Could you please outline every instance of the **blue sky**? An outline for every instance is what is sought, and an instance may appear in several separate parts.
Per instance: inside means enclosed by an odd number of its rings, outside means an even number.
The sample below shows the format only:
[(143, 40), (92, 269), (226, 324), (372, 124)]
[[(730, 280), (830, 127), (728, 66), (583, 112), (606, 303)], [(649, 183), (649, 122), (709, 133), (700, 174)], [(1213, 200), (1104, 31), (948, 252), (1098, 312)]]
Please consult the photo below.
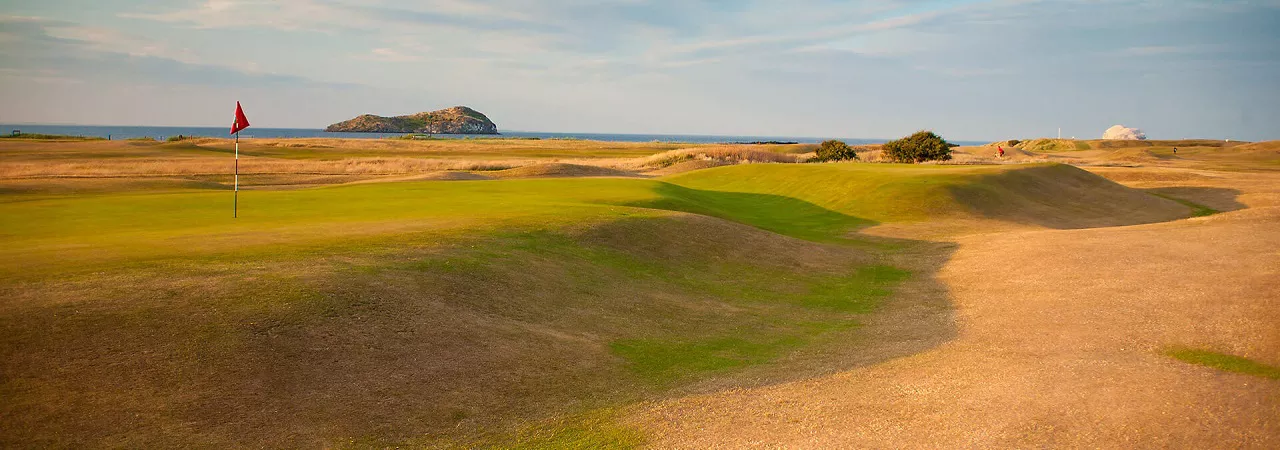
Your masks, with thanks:
[(242, 101), (255, 126), (317, 128), (364, 113), (394, 115), (466, 104), (488, 114), (502, 129), (532, 131), (666, 133), (889, 138), (928, 128), (956, 140), (992, 140), (1056, 135), (1096, 138), (1115, 123), (1144, 129), (1151, 138), (1280, 139), (1280, 1), (1093, 0), (910, 1), (474, 0), (378, 1), (374, 0), (53, 0), (0, 2), (0, 123), (61, 123), (131, 125), (227, 125), (236, 100)]

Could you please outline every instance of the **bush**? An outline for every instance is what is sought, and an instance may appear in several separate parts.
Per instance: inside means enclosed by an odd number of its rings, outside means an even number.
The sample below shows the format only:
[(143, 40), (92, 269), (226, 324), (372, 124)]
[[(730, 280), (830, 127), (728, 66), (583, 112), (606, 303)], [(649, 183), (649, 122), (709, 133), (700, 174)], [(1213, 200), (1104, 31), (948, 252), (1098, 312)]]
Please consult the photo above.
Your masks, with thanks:
[(934, 160), (943, 161), (951, 159), (951, 145), (942, 138), (930, 131), (919, 131), (909, 136), (886, 143), (883, 147), (883, 157), (891, 161), (917, 163)]
[(828, 140), (821, 143), (816, 151), (816, 156), (809, 161), (816, 162), (824, 162), (850, 160), (858, 160), (856, 150), (845, 143), (837, 140)]

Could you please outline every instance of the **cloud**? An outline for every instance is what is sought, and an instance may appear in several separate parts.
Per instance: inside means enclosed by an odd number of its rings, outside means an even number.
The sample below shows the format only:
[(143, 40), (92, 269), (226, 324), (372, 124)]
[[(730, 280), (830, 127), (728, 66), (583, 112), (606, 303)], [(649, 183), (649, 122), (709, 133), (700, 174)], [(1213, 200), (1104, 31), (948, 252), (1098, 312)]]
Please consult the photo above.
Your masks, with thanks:
[(320, 83), (301, 76), (254, 72), (241, 67), (203, 63), (199, 56), (186, 49), (175, 49), (156, 41), (106, 28), (87, 26), (68, 21), (31, 17), (0, 16), (0, 24), (15, 44), (0, 47), (0, 69), (5, 69), (7, 77), (37, 82), (65, 82), (90, 80), (116, 82), (207, 86), (268, 85), (350, 87), (355, 85), (340, 83)]
[(328, 25), (341, 24), (343, 10), (324, 2), (307, 0), (208, 0), (194, 7), (161, 12), (121, 13), (120, 17), (140, 19), (186, 25), (203, 29), (264, 27), (297, 32), (301, 30), (325, 32), (330, 31)]
[[(397, 63), (464, 59), (468, 57), (478, 62), (522, 59), (551, 68), (591, 59), (619, 60), (654, 71), (710, 63), (750, 53), (757, 56), (821, 45), (835, 40), (922, 26), (954, 9), (970, 7), (974, 1), (934, 1), (910, 3), (892, 0), (880, 0), (845, 3), (816, 0), (800, 0), (783, 6), (766, 2), (707, 3), (666, 0), (650, 1), (612, 0), (599, 1), (565, 0), (541, 2), (506, 0), (483, 2), (464, 0), (432, 0), (407, 6), (369, 0), (211, 0), (188, 7), (159, 12), (125, 13), (121, 16), (199, 28), (261, 28), (290, 32), (345, 33), (356, 31), (377, 41), (373, 53), (357, 55), (357, 59)], [(430, 45), (436, 49), (430, 57), (406, 50)]]
[(389, 48), (374, 48), (366, 55), (362, 55), (361, 58), (375, 61), (394, 62), (414, 62), (419, 61), (423, 58), (419, 55), (407, 54), (395, 49)]
[(85, 84), (84, 80), (64, 74), (58, 70), (48, 69), (29, 69), (7, 68), (0, 68), (0, 79), (7, 79), (11, 82), (16, 82), (21, 81), (39, 84)]
[(1189, 44), (1185, 45), (1161, 45), (1135, 46), (1124, 48), (1111, 52), (1114, 56), (1131, 57), (1158, 56), (1183, 55), (1208, 54), (1231, 50), (1230, 47), (1221, 45), (1203, 44)]

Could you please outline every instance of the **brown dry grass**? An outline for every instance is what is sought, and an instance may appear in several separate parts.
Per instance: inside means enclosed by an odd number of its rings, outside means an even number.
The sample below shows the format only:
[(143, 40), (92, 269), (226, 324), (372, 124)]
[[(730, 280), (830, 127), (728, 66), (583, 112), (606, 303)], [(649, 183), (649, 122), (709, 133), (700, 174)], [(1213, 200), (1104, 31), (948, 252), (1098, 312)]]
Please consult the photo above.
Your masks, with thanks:
[[(258, 139), (241, 142), (240, 172), (243, 177), (276, 176), (356, 176), (361, 179), (398, 179), (392, 176), (424, 175), (444, 171), (485, 172), (548, 164), (568, 164), (624, 171), (651, 170), (686, 161), (714, 161), (720, 164), (751, 162), (799, 162), (804, 156), (787, 153), (807, 146), (729, 145), (704, 145), (649, 143), (612, 143), (589, 141), (478, 139), (456, 140)], [(201, 138), (172, 143), (107, 141), (58, 143), (17, 141), (0, 143), (0, 179), (12, 180), (46, 178), (102, 178), (205, 177), (227, 175), (234, 163), (230, 157), (234, 147), (230, 140)], [(577, 176), (578, 171), (563, 171), (565, 176)]]
[[(959, 336), (942, 346), (901, 359), (812, 380), (670, 400), (636, 409), (631, 422), (649, 431), (657, 448), (767, 447), (771, 448), (1099, 447), (1125, 446), (1271, 448), (1280, 445), (1280, 383), (1186, 364), (1161, 354), (1170, 345), (1208, 348), (1274, 365), (1280, 360), (1280, 210), (1270, 206), (1280, 199), (1280, 176), (1269, 174), (1221, 174), (1210, 187), (1181, 184), (1183, 188), (1235, 189), (1252, 209), (1203, 218), (1140, 226), (1059, 231), (1008, 231), (953, 238), (960, 248), (940, 273), (955, 309)], [(931, 323), (937, 333), (948, 333), (941, 309)], [(898, 319), (890, 318), (878, 327), (901, 326)], [(1127, 169), (1105, 169), (1113, 176)]]
[(708, 146), (673, 150), (653, 155), (640, 161), (638, 165), (645, 168), (656, 169), (665, 168), (679, 163), (691, 161), (713, 161), (726, 164), (749, 163), (793, 163), (802, 161), (801, 156), (793, 154), (776, 152), (767, 150), (760, 146), (732, 145)]
[[(353, 158), (334, 161), (280, 160), (242, 156), (240, 163), (240, 175), (275, 174), (340, 174), (385, 175), (434, 172), (450, 170), (475, 171), (491, 171), (536, 164), (536, 160), (436, 160), (401, 158)], [(188, 175), (217, 175), (226, 174), (233, 161), (208, 159), (192, 160), (154, 160), (150, 159), (100, 162), (31, 163), (6, 164), (0, 167), (0, 178), (18, 179), (23, 178), (74, 177), (142, 177)]]

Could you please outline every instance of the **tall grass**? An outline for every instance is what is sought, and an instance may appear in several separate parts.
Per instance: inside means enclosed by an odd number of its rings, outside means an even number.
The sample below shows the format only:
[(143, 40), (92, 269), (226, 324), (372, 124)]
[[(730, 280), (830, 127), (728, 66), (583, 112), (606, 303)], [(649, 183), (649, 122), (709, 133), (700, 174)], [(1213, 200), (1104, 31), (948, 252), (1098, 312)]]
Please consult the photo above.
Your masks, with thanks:
[(698, 160), (715, 161), (732, 164), (743, 163), (796, 163), (802, 160), (800, 155), (772, 152), (754, 147), (725, 145), (719, 146), (678, 149), (655, 154), (640, 161), (639, 167), (656, 169), (668, 167), (679, 163)]

